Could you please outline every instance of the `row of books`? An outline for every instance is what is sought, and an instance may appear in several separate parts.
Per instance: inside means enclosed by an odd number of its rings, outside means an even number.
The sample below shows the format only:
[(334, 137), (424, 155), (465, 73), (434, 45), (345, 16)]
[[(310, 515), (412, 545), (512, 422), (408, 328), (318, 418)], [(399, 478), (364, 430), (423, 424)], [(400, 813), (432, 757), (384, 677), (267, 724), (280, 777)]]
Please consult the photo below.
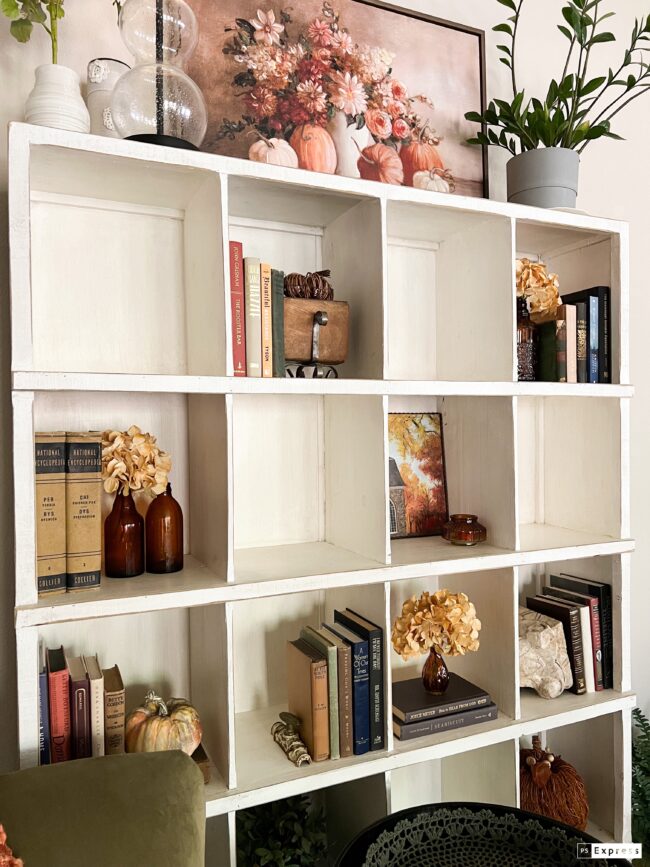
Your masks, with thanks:
[(36, 432), (35, 441), (37, 584), (39, 595), (59, 593), (99, 587), (101, 578), (101, 493), (102, 434), (98, 432), (58, 432)]
[(381, 750), (385, 747), (384, 724), (384, 690), (383, 629), (350, 609), (334, 611), (334, 624), (322, 624), (320, 628), (303, 627), (299, 639), (287, 642), (287, 671), (288, 709), (301, 721), (299, 732), (313, 762), (364, 754), (371, 750)]
[(43, 765), (75, 759), (123, 753), (125, 733), (125, 692), (118, 665), (102, 671), (97, 656), (68, 656), (62, 647), (45, 650), (45, 663), (39, 675), (39, 762)]
[(284, 341), (284, 273), (253, 257), (243, 257), (243, 247), (240, 242), (230, 241), (231, 312), (232, 324), (233, 366), (235, 376), (264, 377), (285, 377)]
[(393, 704), (393, 732), (399, 740), (408, 740), (433, 734), (437, 732), (450, 730), (486, 722), (496, 719), (498, 715), (498, 709), (487, 692), (456, 674), (450, 673), (449, 685), (442, 695), (433, 695), (424, 688), (421, 676), (394, 683), (392, 688)]
[(612, 591), (609, 584), (562, 573), (558, 575), (551, 575), (541, 594), (526, 599), (528, 609), (550, 617), (562, 623), (573, 677), (572, 691), (577, 694), (591, 693), (613, 687)]
[(574, 383), (611, 383), (610, 288), (602, 286), (562, 296), (563, 304), (558, 308), (556, 320), (539, 326), (539, 380), (550, 381)]

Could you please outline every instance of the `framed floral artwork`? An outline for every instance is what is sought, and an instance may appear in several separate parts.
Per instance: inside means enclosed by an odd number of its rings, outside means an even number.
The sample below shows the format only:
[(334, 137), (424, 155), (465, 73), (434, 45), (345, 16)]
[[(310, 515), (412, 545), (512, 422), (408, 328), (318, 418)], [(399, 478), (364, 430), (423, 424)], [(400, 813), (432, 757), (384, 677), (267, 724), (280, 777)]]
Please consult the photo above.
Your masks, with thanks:
[(440, 413), (388, 413), (389, 464), (388, 470), (389, 482), (390, 534), (392, 538), (439, 535), (448, 519), (448, 507), (442, 417)]
[(471, 196), (488, 196), (486, 150), (466, 143), (477, 132), (477, 125), (464, 119), (467, 111), (482, 111), (485, 101), (484, 32), (370, 0), (303, 0), (298, 4), (282, 0), (192, 0), (200, 25), (200, 41), (188, 71), (204, 92), (210, 116), (203, 150), (285, 166)]

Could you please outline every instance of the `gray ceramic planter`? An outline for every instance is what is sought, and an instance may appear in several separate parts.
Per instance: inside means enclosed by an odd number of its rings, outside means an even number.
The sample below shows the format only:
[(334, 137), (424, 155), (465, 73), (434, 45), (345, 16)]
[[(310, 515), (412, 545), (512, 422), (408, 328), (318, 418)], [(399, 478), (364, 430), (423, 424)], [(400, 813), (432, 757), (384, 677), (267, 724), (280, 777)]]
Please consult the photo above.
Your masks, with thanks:
[(507, 165), (507, 177), (508, 201), (523, 204), (546, 208), (575, 208), (577, 197), (580, 158), (576, 151), (564, 148), (542, 148), (525, 152), (511, 159)]

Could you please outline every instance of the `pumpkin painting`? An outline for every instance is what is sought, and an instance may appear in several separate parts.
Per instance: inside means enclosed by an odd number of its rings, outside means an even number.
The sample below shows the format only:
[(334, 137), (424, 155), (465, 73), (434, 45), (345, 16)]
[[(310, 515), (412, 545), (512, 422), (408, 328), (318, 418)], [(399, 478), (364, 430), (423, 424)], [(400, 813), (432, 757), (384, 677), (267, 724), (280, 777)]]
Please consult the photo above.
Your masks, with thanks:
[(260, 139), (252, 144), (249, 150), (249, 159), (253, 161), (286, 167), (297, 168), (299, 164), (297, 154), (288, 142), (283, 139), (273, 138), (269, 139), (261, 137)]
[(400, 154), (404, 172), (404, 183), (409, 186), (413, 186), (414, 175), (418, 172), (425, 171), (429, 172), (434, 169), (444, 169), (444, 164), (437, 149), (434, 145), (424, 141), (418, 140), (402, 147)]
[(321, 126), (310, 124), (304, 124), (296, 128), (290, 139), (290, 145), (297, 155), (299, 167), (308, 170), (331, 174), (336, 171), (337, 163), (337, 155), (334, 142), (328, 131)]
[(404, 177), (402, 163), (399, 156), (394, 148), (378, 143), (365, 148), (361, 153), (357, 164), (362, 179), (373, 180), (396, 185), (402, 184)]
[(147, 693), (143, 705), (128, 714), (125, 724), (125, 740), (126, 752), (153, 752), (171, 750), (181, 750), (190, 756), (200, 744), (202, 736), (202, 728), (197, 711), (186, 699), (172, 698), (165, 702), (151, 690)]

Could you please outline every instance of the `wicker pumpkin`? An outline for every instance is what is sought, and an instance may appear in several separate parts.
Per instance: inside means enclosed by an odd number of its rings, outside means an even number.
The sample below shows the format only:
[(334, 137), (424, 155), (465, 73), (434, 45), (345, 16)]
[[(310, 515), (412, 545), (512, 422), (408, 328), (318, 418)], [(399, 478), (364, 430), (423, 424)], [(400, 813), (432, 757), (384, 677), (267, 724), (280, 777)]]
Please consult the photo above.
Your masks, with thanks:
[(202, 727), (196, 709), (184, 699), (172, 698), (166, 703), (153, 691), (149, 691), (142, 706), (129, 713), (125, 725), (125, 738), (126, 752), (151, 752), (171, 750), (181, 750), (190, 756), (200, 744), (202, 736)]
[(560, 757), (542, 749), (540, 738), (536, 736), (533, 739), (533, 749), (520, 749), (520, 774), (521, 808), (530, 812), (542, 815), (561, 822), (582, 831), (586, 828), (589, 811), (587, 795), (583, 781), (574, 767)]
[(309, 124), (305, 124), (296, 128), (290, 139), (290, 144), (297, 156), (299, 167), (305, 169), (318, 172), (333, 174), (337, 166), (337, 155), (334, 142), (327, 130), (320, 126)]

